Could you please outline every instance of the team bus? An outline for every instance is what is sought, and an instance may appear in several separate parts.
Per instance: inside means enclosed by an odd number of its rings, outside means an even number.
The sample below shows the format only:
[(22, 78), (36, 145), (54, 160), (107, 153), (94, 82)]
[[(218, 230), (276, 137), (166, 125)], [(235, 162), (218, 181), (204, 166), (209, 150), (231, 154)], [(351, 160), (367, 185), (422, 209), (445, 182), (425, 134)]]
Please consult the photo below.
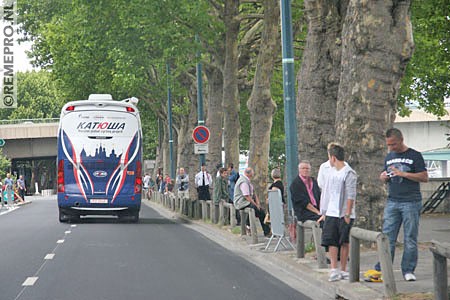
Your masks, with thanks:
[(142, 134), (140, 118), (136, 98), (131, 98), (120, 101), (113, 100), (111, 95), (101, 94), (89, 95), (88, 100), (73, 101), (64, 105), (61, 112), (57, 142), (58, 151), (57, 156), (57, 182), (59, 217), (59, 222), (65, 222), (88, 215), (114, 215), (120, 218), (131, 218), (133, 222), (138, 222), (141, 203), (142, 175)]

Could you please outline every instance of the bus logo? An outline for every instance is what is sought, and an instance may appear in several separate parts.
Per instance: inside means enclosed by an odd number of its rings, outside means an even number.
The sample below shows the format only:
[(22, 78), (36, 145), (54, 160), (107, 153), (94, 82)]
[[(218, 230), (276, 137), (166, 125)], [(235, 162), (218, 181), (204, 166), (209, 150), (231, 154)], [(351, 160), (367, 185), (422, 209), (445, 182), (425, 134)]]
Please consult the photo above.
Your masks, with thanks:
[(105, 177), (107, 176), (107, 172), (106, 171), (98, 170), (96, 171), (94, 171), (93, 175), (96, 177), (101, 177), (99, 178)]

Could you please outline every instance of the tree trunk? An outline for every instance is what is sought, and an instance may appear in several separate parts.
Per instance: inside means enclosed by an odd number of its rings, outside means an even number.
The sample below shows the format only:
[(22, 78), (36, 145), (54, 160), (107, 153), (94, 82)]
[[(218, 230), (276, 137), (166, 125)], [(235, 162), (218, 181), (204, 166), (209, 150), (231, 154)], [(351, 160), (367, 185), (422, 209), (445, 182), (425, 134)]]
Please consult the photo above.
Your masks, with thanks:
[(222, 132), (223, 124), (223, 115), (224, 115), (222, 106), (223, 88), (223, 79), (221, 70), (213, 66), (205, 69), (208, 80), (208, 115), (206, 123), (210, 131), (210, 138), (208, 144), (209, 152), (207, 156), (208, 165), (215, 167), (217, 163), (222, 162), (222, 140), (223, 136)]
[(192, 104), (190, 107), (189, 115), (183, 118), (182, 124), (183, 123), (182, 127), (185, 129), (184, 134), (179, 133), (178, 137), (179, 145), (184, 145), (179, 147), (179, 161), (178, 168), (183, 167), (189, 176), (189, 183), (190, 199), (197, 199), (197, 194), (195, 189), (194, 180), (195, 175), (199, 169), (199, 156), (196, 154), (194, 154), (194, 142), (192, 138), (192, 132), (193, 128), (197, 125), (197, 108), (196, 89), (192, 86), (189, 95)]
[(396, 104), (401, 79), (404, 74), (407, 63), (413, 52), (412, 30), (409, 15), (410, 1), (363, 1), (351, 0), (349, 4), (342, 33), (342, 44), (343, 42), (341, 73), (338, 97), (336, 120), (336, 130), (337, 138), (345, 147), (347, 160), (359, 175), (358, 193), (356, 206), (358, 219), (358, 226), (373, 230), (380, 230), (382, 212), (385, 199), (385, 191), (384, 186), (379, 180), (386, 148), (383, 134), (387, 128), (391, 127), (395, 118)]
[(226, 163), (232, 163), (237, 167), (239, 163), (239, 140), (241, 129), (239, 120), (240, 102), (238, 90), (238, 37), (240, 25), (240, 21), (238, 17), (239, 13), (239, 0), (225, 0), (225, 4), (224, 21), (226, 34), (225, 41), (225, 60), (223, 74), (223, 98), (224, 120), (224, 137), (225, 157)]
[(335, 140), (335, 128), (336, 106), (340, 74), (341, 46), (340, 39), (343, 21), (348, 1), (304, 0), (306, 16), (308, 20), (308, 33), (300, 71), (297, 76), (298, 84), (297, 112), (299, 151), (299, 161), (306, 160), (311, 161), (313, 175), (316, 175), (320, 164), (327, 160), (327, 144)]
[(280, 52), (279, 45), (280, 38), (279, 31), (279, 19), (280, 15), (278, 2), (271, 0), (264, 0), (264, 25), (259, 50), (252, 92), (247, 103), (250, 114), (251, 123), (249, 155), (249, 166), (253, 167), (255, 172), (254, 182), (255, 190), (264, 206), (267, 195), (268, 161), (270, 146), (270, 134), (272, 126), (272, 121), (276, 106), (271, 94), (271, 80), (276, 58)]
[(168, 143), (169, 137), (167, 123), (163, 121), (164, 126), (163, 127), (163, 137), (161, 147), (162, 160), (163, 174), (164, 177), (170, 173), (170, 168), (169, 145), (169, 141)]

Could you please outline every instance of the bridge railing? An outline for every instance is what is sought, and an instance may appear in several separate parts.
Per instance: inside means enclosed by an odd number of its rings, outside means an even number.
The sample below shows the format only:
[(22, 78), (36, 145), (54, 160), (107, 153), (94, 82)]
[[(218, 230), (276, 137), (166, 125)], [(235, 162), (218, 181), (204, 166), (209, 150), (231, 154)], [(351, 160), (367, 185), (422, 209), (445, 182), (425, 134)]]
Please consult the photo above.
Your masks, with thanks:
[(42, 118), (38, 119), (22, 119), (4, 120), (0, 120), (0, 125), (6, 125), (25, 124), (31, 124), (50, 123), (57, 123), (59, 122), (59, 118)]

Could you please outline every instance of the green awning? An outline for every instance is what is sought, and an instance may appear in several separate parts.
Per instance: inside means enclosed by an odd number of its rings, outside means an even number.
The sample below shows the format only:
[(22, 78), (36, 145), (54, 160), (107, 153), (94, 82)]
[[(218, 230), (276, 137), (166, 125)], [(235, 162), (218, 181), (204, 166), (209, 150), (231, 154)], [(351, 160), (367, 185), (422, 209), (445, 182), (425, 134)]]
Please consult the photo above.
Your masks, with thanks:
[(441, 148), (443, 149), (439, 149), (422, 152), (422, 153), (424, 160), (443, 161), (450, 161), (450, 148)]

